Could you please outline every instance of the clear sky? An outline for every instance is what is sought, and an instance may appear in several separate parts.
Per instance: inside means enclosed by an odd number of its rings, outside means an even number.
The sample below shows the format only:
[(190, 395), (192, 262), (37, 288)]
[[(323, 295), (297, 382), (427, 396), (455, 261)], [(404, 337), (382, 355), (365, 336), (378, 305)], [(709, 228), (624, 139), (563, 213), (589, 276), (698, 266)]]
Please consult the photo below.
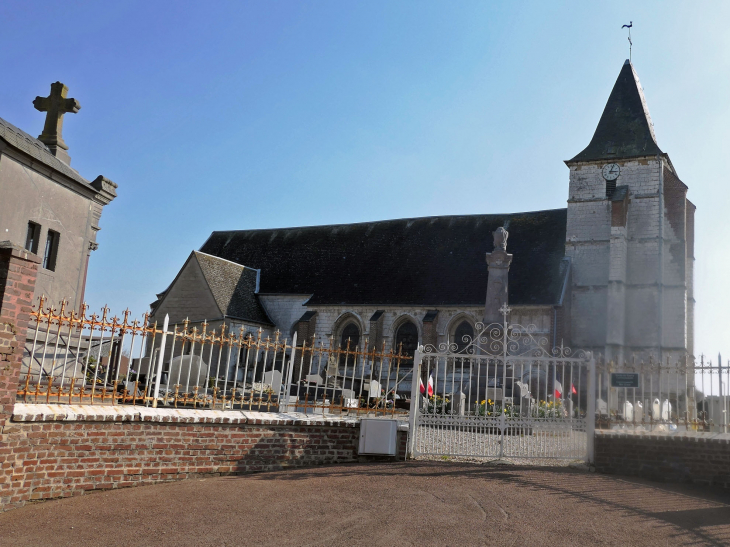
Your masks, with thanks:
[(629, 48), (623, 24), (633, 20), (633, 61), (644, 88), (660, 147), (669, 154), (697, 209), (696, 246), (697, 352), (730, 354), (730, 326), (728, 153), (730, 117), (730, 2), (561, 2), (305, 1), (247, 2), (130, 1), (102, 2), (4, 0), (0, 5), (0, 57), (2, 61), (0, 116), (31, 134), (40, 134), (45, 114), (33, 110), (32, 98), (49, 93), (50, 83), (60, 79), (83, 107), (78, 114), (66, 116), (63, 135), (76, 169), (89, 180), (102, 174), (118, 183), (118, 198), (103, 211), (98, 250), (92, 254), (86, 297), (94, 310), (107, 303), (116, 313), (128, 307), (140, 315), (173, 278), (191, 250), (201, 247), (211, 231), (338, 223), (433, 215), (514, 212), (566, 207), (569, 171), (563, 163), (587, 146)]

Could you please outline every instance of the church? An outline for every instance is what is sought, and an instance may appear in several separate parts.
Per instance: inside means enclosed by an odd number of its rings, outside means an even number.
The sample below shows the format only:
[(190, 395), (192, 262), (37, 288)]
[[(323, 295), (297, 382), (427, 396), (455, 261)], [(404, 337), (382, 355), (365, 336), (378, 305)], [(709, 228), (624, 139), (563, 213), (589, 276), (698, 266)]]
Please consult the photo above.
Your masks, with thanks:
[(392, 348), (413, 352), (418, 345), (449, 343), (458, 351), (465, 336), (473, 336), (478, 323), (502, 322), (501, 305), (509, 304), (509, 323), (536, 325), (537, 333), (552, 344), (597, 352), (611, 359), (647, 358), (676, 360), (693, 355), (693, 275), (694, 205), (687, 200), (687, 186), (681, 181), (667, 153), (660, 150), (639, 79), (630, 60), (623, 64), (589, 145), (565, 163), (569, 170), (566, 208), (524, 213), (436, 216), (339, 225), (213, 232), (197, 251), (193, 251), (171, 284), (151, 306), (152, 320), (161, 323), (166, 314), (174, 325), (187, 320), (193, 325), (206, 321), (211, 328), (224, 325), (233, 332), (263, 330), (265, 336), (278, 331), (288, 338), (296, 332), (299, 340), (333, 339), (336, 344)]

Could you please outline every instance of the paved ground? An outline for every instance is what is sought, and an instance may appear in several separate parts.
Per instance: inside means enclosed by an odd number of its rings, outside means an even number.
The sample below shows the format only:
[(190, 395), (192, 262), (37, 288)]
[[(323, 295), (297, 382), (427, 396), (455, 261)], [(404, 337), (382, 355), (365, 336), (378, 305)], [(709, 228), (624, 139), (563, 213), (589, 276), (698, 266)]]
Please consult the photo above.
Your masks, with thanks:
[(568, 468), (537, 468), (445, 462), (421, 461), (408, 463), (354, 464), (243, 476), (213, 478), (107, 492), (35, 504), (0, 515), (0, 545), (19, 546), (195, 546), (408, 545), (588, 546), (599, 545), (730, 545), (730, 494), (696, 487), (654, 484), (587, 473)]

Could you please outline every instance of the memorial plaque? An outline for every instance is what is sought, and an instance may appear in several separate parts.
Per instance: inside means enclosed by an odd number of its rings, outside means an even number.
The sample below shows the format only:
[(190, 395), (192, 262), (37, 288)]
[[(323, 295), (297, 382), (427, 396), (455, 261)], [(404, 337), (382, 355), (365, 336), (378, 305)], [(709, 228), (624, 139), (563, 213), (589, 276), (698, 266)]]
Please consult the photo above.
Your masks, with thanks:
[(611, 387), (626, 388), (639, 388), (639, 373), (611, 373)]

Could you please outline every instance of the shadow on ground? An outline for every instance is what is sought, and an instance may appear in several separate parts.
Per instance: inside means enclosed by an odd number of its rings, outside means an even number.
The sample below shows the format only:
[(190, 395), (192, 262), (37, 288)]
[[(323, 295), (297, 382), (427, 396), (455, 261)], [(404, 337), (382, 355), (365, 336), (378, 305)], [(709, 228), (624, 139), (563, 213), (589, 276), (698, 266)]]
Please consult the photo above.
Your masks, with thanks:
[(556, 468), (418, 461), (344, 465), (294, 469), (260, 474), (212, 478), (108, 492), (32, 505), (0, 515), (0, 536), (13, 545), (247, 545), (480, 545), (491, 543), (502, 545), (726, 545), (730, 544), (730, 493), (686, 485), (666, 485), (595, 474), (563, 467)]

